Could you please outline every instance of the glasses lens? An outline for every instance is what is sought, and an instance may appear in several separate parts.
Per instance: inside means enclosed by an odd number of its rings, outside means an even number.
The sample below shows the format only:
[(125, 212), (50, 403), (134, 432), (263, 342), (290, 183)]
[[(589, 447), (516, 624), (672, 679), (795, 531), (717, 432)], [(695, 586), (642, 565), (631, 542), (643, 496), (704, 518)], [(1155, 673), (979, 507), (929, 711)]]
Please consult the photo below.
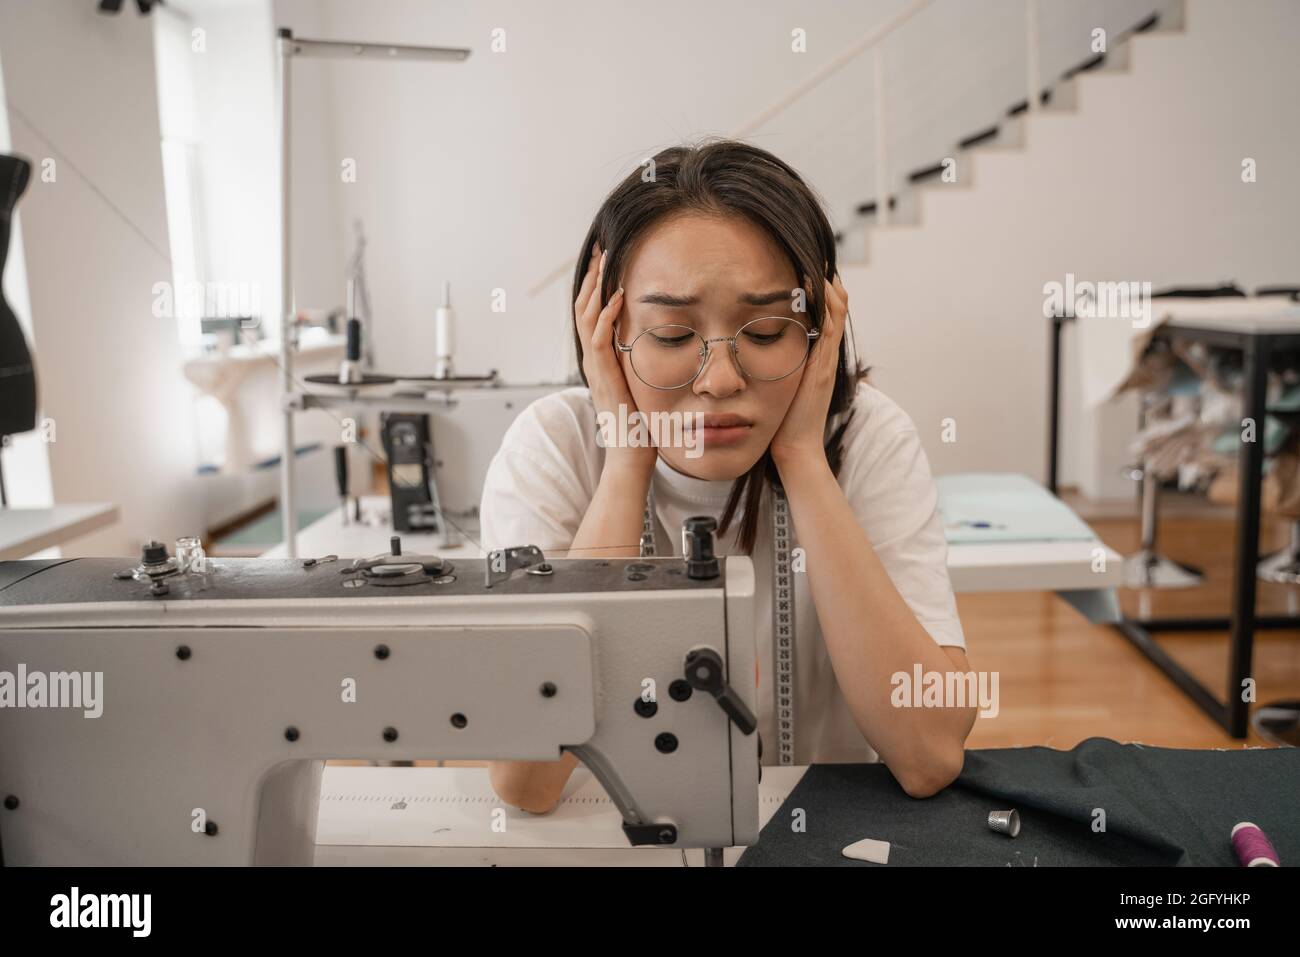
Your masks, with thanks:
[(674, 325), (664, 325), (650, 328), (635, 338), (630, 355), (633, 370), (647, 385), (662, 389), (678, 388), (690, 382), (700, 370), (704, 341), (689, 327)]
[(799, 368), (807, 356), (810, 341), (804, 326), (796, 320), (786, 317), (765, 317), (747, 323), (737, 334), (736, 347), (738, 361), (745, 373), (754, 378), (769, 380), (779, 379), (791, 374)]

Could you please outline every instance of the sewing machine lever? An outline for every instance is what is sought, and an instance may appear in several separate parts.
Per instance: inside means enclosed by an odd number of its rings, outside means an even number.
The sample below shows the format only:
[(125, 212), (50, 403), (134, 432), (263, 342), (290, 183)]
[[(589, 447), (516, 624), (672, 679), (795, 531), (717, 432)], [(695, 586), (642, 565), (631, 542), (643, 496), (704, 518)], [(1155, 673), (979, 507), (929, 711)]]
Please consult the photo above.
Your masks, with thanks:
[(685, 660), (685, 676), (688, 683), (693, 687), (711, 694), (731, 721), (746, 735), (752, 734), (757, 725), (755, 716), (724, 679), (722, 659), (716, 650), (708, 646), (700, 646), (689, 651)]

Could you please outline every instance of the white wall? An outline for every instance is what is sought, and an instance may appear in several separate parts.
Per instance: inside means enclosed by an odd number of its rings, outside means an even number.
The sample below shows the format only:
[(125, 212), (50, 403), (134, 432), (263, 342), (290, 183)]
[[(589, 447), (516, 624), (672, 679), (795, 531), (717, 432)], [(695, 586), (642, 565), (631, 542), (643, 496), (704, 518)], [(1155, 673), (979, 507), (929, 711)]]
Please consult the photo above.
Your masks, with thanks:
[(187, 389), (181, 377), (175, 325), (152, 315), (153, 284), (170, 280), (151, 25), (130, 10), (115, 18), (99, 15), (92, 4), (66, 0), (3, 0), (0, 4), (0, 53), (14, 149), (37, 162), (52, 156), (58, 165), (55, 183), (35, 178), (22, 204), (24, 247), (42, 412), (56, 421), (56, 440), (48, 449), (56, 502), (111, 501), (121, 506), (122, 522), (64, 548), (67, 554), (135, 554), (141, 541), (155, 536), (166, 541), (199, 528), (197, 504), (188, 488), (193, 466), (192, 442), (185, 431)]
[[(959, 166), (959, 184), (932, 188), (923, 195), (920, 225), (871, 231), (868, 264), (846, 272), (860, 348), (876, 368), (877, 384), (900, 400), (917, 421), (936, 471), (1009, 470), (1045, 478), (1048, 321), (1042, 317), (1044, 283), (1074, 274), (1080, 279), (1149, 281), (1155, 287), (1235, 280), (1245, 288), (1300, 280), (1300, 186), (1295, 175), (1300, 148), (1300, 116), (1294, 105), (1300, 70), (1294, 51), (1300, 36), (1300, 6), (1290, 0), (1257, 0), (1229, 5), (1213, 0), (1189, 0), (1186, 33), (1144, 35), (1134, 39), (1130, 72), (1087, 74), (1079, 79), (1079, 112), (1050, 113), (1031, 118), (1024, 150), (975, 150), (973, 162)], [(1076, 378), (1069, 380), (1065, 397), (1063, 482), (1078, 482), (1087, 494), (1099, 497), (1132, 495), (1132, 487), (1117, 475), (1137, 416), (1130, 402), (1085, 417), (1079, 409)], [(1258, 160), (1258, 183), (1241, 182), (1242, 158)], [(956, 418), (958, 442), (940, 443), (941, 421)]]
[[(299, 63), (300, 89), (324, 89), (324, 114), (305, 106), (294, 119), (329, 130), (329, 146), (315, 157), (298, 154), (297, 173), (318, 162), (312, 195), (322, 209), (337, 208), (331, 235), (349, 238), (353, 217), (364, 218), (372, 238), (370, 272), (377, 315), (379, 365), (412, 372), (432, 366), (432, 318), (442, 280), (450, 277), (461, 323), (460, 366), (465, 372), (497, 367), (510, 381), (562, 380), (572, 367), (567, 274), (533, 298), (528, 292), (558, 264), (570, 261), (603, 194), (646, 156), (671, 143), (727, 132), (756, 115), (873, 28), (906, 6), (904, 0), (775, 2), (664, 0), (651, 6), (576, 0), (562, 4), (320, 0), (275, 0), (276, 22), (302, 35), (463, 46), (475, 51), (464, 64)], [(955, 140), (996, 118), (1025, 91), (1023, 3), (938, 0), (894, 37), (887, 51), (891, 153), (897, 174), (941, 158)], [(805, 172), (841, 221), (873, 191), (873, 122), (870, 107), (870, 57), (865, 57), (751, 136)], [(1043, 1), (1044, 76), (1086, 58), (1091, 25), (1128, 26), (1151, 6), (1126, 0)], [(358, 182), (341, 184), (337, 168), (344, 157), (358, 161)], [(507, 290), (506, 315), (488, 310), (493, 289)], [(808, 53), (791, 52), (791, 30), (805, 30)], [(505, 29), (506, 52), (490, 51), (493, 29)]]

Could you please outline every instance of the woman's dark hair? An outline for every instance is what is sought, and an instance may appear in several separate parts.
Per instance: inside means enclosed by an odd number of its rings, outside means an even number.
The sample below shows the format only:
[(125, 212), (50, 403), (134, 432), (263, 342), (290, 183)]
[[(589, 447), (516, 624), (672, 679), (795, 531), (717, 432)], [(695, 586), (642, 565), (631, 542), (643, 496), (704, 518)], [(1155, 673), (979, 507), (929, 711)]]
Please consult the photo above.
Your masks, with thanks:
[[(599, 209), (580, 248), (570, 302), (576, 302), (595, 242), (609, 253), (599, 294), (602, 307), (619, 286), (620, 278), (637, 240), (653, 225), (671, 215), (682, 213), (742, 217), (763, 230), (787, 256), (796, 276), (832, 278), (836, 272), (835, 237), (818, 196), (790, 166), (763, 149), (737, 141), (713, 139), (692, 145), (670, 147), (653, 156), (653, 164), (638, 168), (612, 190)], [(742, 500), (744, 507), (738, 543), (743, 553), (752, 553), (757, 533), (759, 505), (765, 482), (779, 486), (781, 479), (768, 450), (752, 468), (735, 482), (719, 524), (719, 535), (726, 533)], [(847, 328), (841, 344), (828, 418), (850, 409), (859, 380), (870, 370), (849, 365)], [(826, 306), (823, 284), (815, 281), (807, 291), (807, 312), (813, 328), (821, 328)], [(842, 437), (849, 420), (847, 416), (825, 443), (828, 462), (837, 475), (842, 461)], [(583, 347), (573, 315), (574, 337), (578, 368), (584, 385), (588, 385), (583, 367)]]

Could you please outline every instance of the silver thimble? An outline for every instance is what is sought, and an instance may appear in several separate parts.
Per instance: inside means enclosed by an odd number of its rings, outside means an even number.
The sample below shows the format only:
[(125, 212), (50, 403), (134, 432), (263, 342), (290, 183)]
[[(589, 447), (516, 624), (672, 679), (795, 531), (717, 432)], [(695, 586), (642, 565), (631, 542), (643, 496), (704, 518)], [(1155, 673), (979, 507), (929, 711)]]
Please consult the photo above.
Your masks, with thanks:
[(1020, 828), (1020, 820), (1017, 810), (1013, 810), (989, 812), (988, 825), (990, 829), (996, 832), (1006, 834), (1013, 838), (1019, 834)]

